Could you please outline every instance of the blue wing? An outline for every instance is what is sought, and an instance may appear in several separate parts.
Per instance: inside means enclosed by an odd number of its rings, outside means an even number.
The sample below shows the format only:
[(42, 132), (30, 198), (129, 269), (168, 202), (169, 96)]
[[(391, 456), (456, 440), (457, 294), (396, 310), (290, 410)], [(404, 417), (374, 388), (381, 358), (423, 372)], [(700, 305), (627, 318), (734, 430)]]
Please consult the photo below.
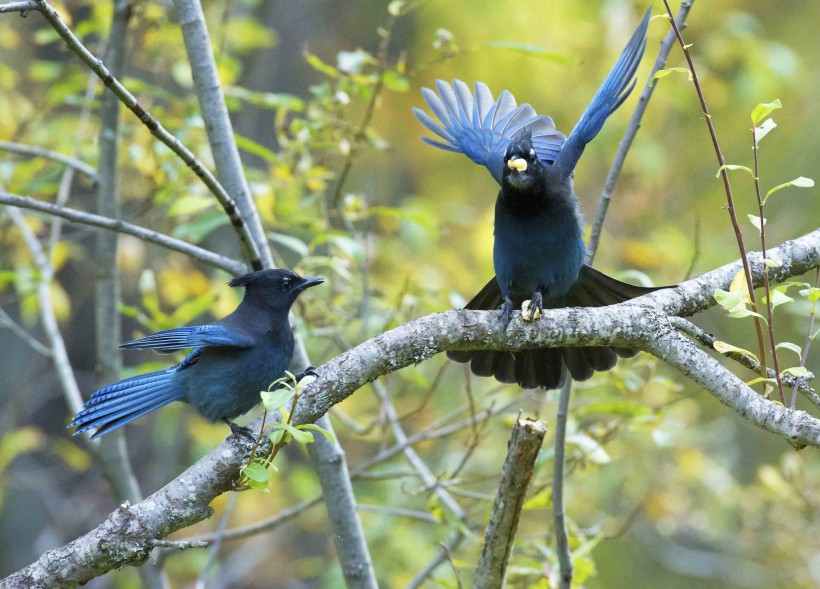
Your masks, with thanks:
[(427, 88), (422, 89), (423, 98), (440, 123), (420, 108), (413, 108), (414, 115), (428, 129), (439, 136), (442, 140), (423, 138), (426, 143), (445, 150), (464, 153), (475, 162), (487, 167), (497, 182), (501, 182), (504, 154), (513, 136), (521, 129), (527, 127), (532, 130), (532, 143), (539, 158), (547, 164), (553, 164), (565, 140), (564, 135), (556, 129), (551, 118), (547, 116), (538, 116), (529, 104), (517, 105), (511, 93), (505, 90), (495, 99), (487, 86), (479, 82), (475, 83), (473, 95), (465, 83), (455, 79), (452, 86), (438, 79), (436, 85), (438, 94)]
[(568, 177), (573, 171), (585, 147), (599, 132), (608, 116), (614, 112), (627, 98), (635, 86), (635, 73), (643, 55), (646, 44), (646, 35), (651, 12), (650, 7), (624, 50), (567, 139), (554, 163), (564, 177)]
[(135, 340), (122, 344), (120, 348), (133, 349), (152, 349), (162, 352), (168, 352), (182, 349), (211, 346), (239, 348), (248, 348), (254, 346), (254, 341), (251, 336), (237, 329), (218, 324), (209, 324), (211, 325), (183, 327), (163, 331)]

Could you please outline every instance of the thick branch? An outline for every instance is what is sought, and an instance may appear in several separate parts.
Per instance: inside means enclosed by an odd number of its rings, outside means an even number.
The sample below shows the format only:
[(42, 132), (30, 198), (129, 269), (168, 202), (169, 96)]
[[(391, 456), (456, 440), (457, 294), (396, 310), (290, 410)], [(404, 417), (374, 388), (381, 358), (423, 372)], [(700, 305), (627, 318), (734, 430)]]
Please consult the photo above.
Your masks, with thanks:
[(508, 450), (496, 496), (485, 533), (485, 540), (474, 578), (474, 588), (490, 588), (503, 587), (507, 568), (525, 497), (534, 469), (535, 462), (548, 427), (544, 422), (520, 418), (516, 421), (508, 446)]
[(239, 467), (249, 456), (252, 443), (246, 440), (231, 437), (167, 485), (138, 504), (121, 506), (96, 528), (65, 546), (47, 552), (34, 563), (0, 582), (0, 589), (15, 589), (21, 587), (62, 588), (76, 586), (113, 569), (128, 565), (141, 565), (147, 560), (151, 549), (156, 545), (155, 540), (163, 538), (175, 531), (210, 517), (213, 511), (209, 504), (217, 496), (233, 489), (233, 484), (239, 474)]
[[(481, 348), (515, 350), (541, 346), (612, 345), (648, 350), (675, 366), (749, 421), (798, 445), (820, 446), (820, 420), (763, 399), (673, 328), (664, 314), (669, 311), (690, 314), (714, 304), (711, 296), (715, 288), (727, 288), (741, 263), (736, 262), (670, 289), (656, 292), (623, 304), (599, 308), (571, 308), (546, 311), (539, 321), (526, 324), (517, 317), (506, 330), (502, 330), (495, 311), (450, 311), (423, 317), (377, 336), (327, 362), (317, 370), (319, 377), (300, 397), (291, 422), (295, 425), (312, 422), (324, 415), (329, 408), (379, 376), (422, 361), (444, 350)], [(232, 439), (218, 447), (154, 495), (134, 506), (117, 510), (102, 525), (72, 543), (45, 553), (38, 561), (0, 583), (0, 589), (33, 580), (48, 586), (70, 586), (117, 567), (144, 562), (151, 542), (210, 516), (209, 501), (229, 489), (249, 448), (231, 446), (237, 442)], [(820, 265), (820, 229), (773, 250), (769, 256), (781, 258), (783, 266), (772, 271), (772, 280), (781, 281)]]

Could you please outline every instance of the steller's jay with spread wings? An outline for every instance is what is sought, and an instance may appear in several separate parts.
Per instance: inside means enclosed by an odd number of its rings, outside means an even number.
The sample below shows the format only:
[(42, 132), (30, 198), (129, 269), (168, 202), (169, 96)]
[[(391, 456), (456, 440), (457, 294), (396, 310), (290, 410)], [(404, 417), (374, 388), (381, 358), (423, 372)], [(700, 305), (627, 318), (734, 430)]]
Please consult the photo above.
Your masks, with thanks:
[[(620, 106), (635, 86), (635, 73), (644, 52), (650, 9), (571, 133), (565, 138), (548, 116), (538, 116), (529, 104), (519, 105), (506, 89), (495, 100), (486, 84), (476, 82), (473, 95), (462, 81), (455, 79), (452, 86), (437, 80), (438, 94), (426, 88), (422, 90), (425, 101), (440, 123), (421, 109), (414, 108), (415, 117), (441, 139), (422, 138), (426, 143), (448, 151), (465, 153), (473, 161), (486, 167), (500, 186), (495, 208), (493, 261), (496, 276), (467, 304), (466, 309), (501, 310), (502, 322), (508, 326), (514, 310), (530, 300), (522, 313), (525, 320), (538, 319), (542, 309), (578, 306), (594, 307), (618, 303), (657, 290), (623, 283), (604, 274), (584, 263), (586, 253), (582, 222), (573, 185), (573, 171), (586, 145), (598, 134), (608, 116)], [(610, 370), (619, 357), (633, 357), (637, 351), (603, 346), (585, 347), (528, 349), (516, 352), (486, 350), (452, 351), (447, 354), (451, 360), (470, 364), (471, 371), (478, 376), (493, 376), (502, 383), (516, 383), (525, 388), (559, 388), (568, 372), (574, 380), (586, 380), (596, 371)]]
[[(183, 361), (173, 367), (125, 379), (96, 391), (85, 404), (84, 409), (75, 416), (69, 427), (76, 427), (75, 435), (93, 428), (98, 428), (91, 438), (97, 438), (173, 401), (185, 401), (211, 422), (221, 420), (228, 424), (234, 434), (248, 434), (247, 430), (233, 423), (231, 419), (247, 412), (261, 401), (260, 392), (268, 389), (273, 382), (284, 376), (294, 350), (294, 337), (288, 321), (289, 309), (302, 291), (325, 281), (318, 277), (303, 278), (289, 270), (277, 269), (257, 271), (234, 279), (228, 285), (245, 288), (244, 298), (235, 311), (212, 324), (177, 328), (163, 331), (123, 344), (125, 349), (149, 349), (164, 353), (193, 348)], [(310, 367), (296, 378), (313, 371)]]

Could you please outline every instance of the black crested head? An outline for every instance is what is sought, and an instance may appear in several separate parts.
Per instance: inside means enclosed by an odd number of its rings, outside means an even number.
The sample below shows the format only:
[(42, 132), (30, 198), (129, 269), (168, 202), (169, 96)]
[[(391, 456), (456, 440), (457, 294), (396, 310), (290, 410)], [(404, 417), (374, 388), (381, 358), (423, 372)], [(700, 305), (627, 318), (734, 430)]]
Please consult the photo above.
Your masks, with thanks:
[(245, 301), (258, 302), (268, 306), (289, 308), (301, 292), (313, 286), (323, 283), (326, 279), (319, 277), (301, 277), (293, 271), (285, 269), (271, 269), (258, 271), (235, 278), (228, 283), (231, 287), (245, 287)]
[(525, 189), (539, 183), (544, 170), (544, 166), (539, 159), (532, 143), (532, 132), (530, 128), (525, 128), (517, 133), (512, 139), (504, 155), (503, 184), (519, 190)]

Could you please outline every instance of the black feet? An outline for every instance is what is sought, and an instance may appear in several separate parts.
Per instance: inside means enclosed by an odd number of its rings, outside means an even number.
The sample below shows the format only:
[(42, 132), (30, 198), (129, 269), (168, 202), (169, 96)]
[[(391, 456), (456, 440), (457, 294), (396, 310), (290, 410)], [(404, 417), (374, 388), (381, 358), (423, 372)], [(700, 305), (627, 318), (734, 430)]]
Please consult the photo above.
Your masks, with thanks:
[(243, 437), (250, 440), (250, 441), (255, 442), (258, 436), (249, 428), (244, 426), (241, 426), (231, 421), (226, 418), (223, 418), (223, 422), (228, 425), (232, 433), (232, 435), (238, 438)]
[(512, 319), (513, 310), (513, 306), (511, 298), (505, 298), (501, 308), (500, 320), (505, 330)]
[(309, 366), (303, 370), (295, 375), (295, 379), (297, 383), (307, 376), (312, 376), (318, 379), (318, 375), (314, 366)]

